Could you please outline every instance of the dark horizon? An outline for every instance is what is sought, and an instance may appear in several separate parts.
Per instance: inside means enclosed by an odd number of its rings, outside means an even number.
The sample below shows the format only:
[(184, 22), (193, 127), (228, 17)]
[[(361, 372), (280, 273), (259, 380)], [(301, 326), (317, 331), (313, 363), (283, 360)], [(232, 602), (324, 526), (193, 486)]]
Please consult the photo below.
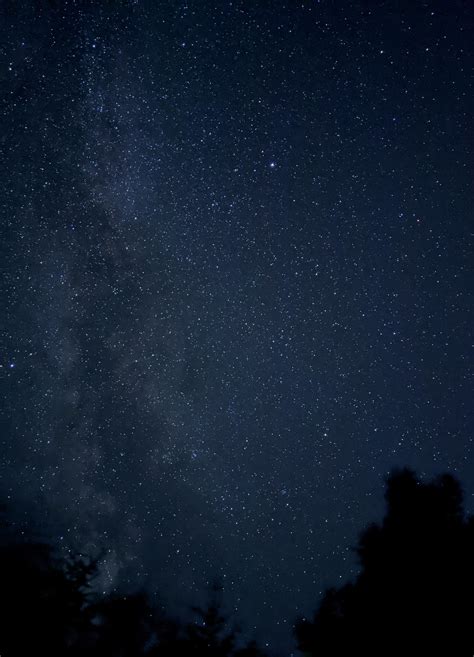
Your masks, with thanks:
[(54, 541), (93, 554), (109, 550), (101, 574), (104, 591), (142, 588), (167, 592), (166, 606), (177, 611), (202, 602), (213, 577), (222, 581), (229, 607), (270, 651), (291, 649), (289, 619), (312, 613), (328, 586), (339, 586), (358, 575), (355, 546), (362, 527), (383, 517), (382, 481), (395, 467), (410, 467), (424, 480), (448, 471), (463, 482), (467, 512), (474, 511), (471, 361), (472, 338), (473, 74), (474, 4), (460, 0), (377, 2), (318, 0), (142, 0), (98, 1), (6, 0), (1, 4), (0, 179), (2, 183), (0, 325), (0, 497), (37, 518)]
[[(336, 583), (327, 588), (312, 613), (287, 619), (289, 635), (283, 645), (292, 643), (291, 654), (309, 657), (337, 657), (351, 652), (369, 657), (438, 654), (469, 657), (474, 648), (472, 591), (474, 587), (474, 516), (465, 512), (462, 484), (448, 472), (424, 482), (412, 469), (394, 469), (386, 479), (384, 516), (381, 522), (372, 522), (359, 533), (357, 544), (352, 547), (359, 566), (357, 576), (348, 582)], [(0, 626), (0, 649), (6, 657), (22, 657), (34, 650), (56, 657), (172, 657), (191, 654), (195, 657), (282, 657), (288, 654), (271, 636), (255, 641), (255, 634), (243, 625), (236, 610), (229, 609), (225, 583), (217, 579), (208, 583), (206, 597), (200, 605), (188, 605), (185, 613), (175, 614), (166, 606), (167, 592), (150, 589), (102, 591), (101, 575), (108, 550), (95, 555), (81, 553), (64, 544), (61, 537), (49, 540), (26, 521), (24, 515), (10, 504), (1, 507), (0, 530), (0, 571), (2, 612)], [(261, 646), (275, 646), (270, 653)]]

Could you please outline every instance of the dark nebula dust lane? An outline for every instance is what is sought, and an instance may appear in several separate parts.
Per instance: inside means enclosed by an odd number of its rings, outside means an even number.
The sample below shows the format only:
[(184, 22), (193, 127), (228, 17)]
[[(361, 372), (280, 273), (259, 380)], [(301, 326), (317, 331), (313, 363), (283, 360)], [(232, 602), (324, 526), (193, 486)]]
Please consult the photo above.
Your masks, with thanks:
[(107, 549), (100, 580), (104, 590), (156, 589), (178, 611), (203, 597), (208, 581), (220, 577), (227, 606), (272, 650), (290, 648), (293, 617), (311, 612), (325, 586), (343, 582), (358, 570), (351, 548), (362, 525), (381, 516), (383, 479), (394, 466), (410, 466), (426, 477), (449, 470), (464, 482), (467, 508), (472, 508), (471, 359), (472, 224), (473, 8), (468, 2), (413, 1), (391, 2), (165, 0), (105, 2), (25, 2), (1, 3), (0, 157), (1, 204), (0, 289), (1, 492), (3, 499), (41, 519), (43, 530), (59, 541), (91, 551)]

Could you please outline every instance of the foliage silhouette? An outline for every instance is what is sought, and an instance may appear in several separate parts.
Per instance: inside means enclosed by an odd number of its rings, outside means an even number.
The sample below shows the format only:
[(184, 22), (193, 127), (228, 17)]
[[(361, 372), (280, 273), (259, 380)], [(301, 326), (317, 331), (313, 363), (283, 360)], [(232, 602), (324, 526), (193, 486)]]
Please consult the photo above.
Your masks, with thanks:
[(207, 606), (192, 608), (196, 618), (194, 622), (185, 623), (169, 617), (143, 593), (121, 596), (116, 594), (105, 596), (94, 593), (94, 579), (98, 572), (98, 560), (71, 554), (60, 558), (51, 546), (40, 540), (29, 540), (15, 524), (3, 520), (0, 526), (0, 572), (2, 612), (0, 616), (0, 656), (5, 657), (22, 657), (38, 653), (54, 657), (165, 657), (185, 655), (216, 657), (259, 657), (263, 655), (254, 642), (237, 649), (243, 643), (237, 628), (231, 628), (230, 620), (223, 614), (218, 585), (212, 588)]
[(197, 657), (265, 657), (264, 653), (260, 651), (255, 641), (237, 647), (242, 643), (242, 639), (239, 635), (239, 630), (223, 610), (222, 603), (222, 587), (218, 582), (214, 582), (210, 588), (207, 604), (203, 606), (193, 606), (191, 610), (194, 616), (194, 621), (181, 625), (176, 625), (174, 635), (170, 635), (168, 641), (161, 639), (156, 651), (156, 657), (170, 657), (174, 655), (190, 655)]
[(472, 657), (474, 653), (474, 603), (472, 595), (474, 588), (474, 519), (464, 517), (462, 491), (456, 479), (446, 474), (429, 483), (421, 483), (412, 471), (406, 470), (393, 472), (387, 481), (386, 497), (387, 511), (382, 523), (369, 526), (361, 535), (356, 549), (362, 570), (355, 582), (326, 592), (312, 621), (301, 620), (296, 623), (295, 632), (299, 648), (303, 653), (320, 657), (352, 654), (375, 655), (443, 655)]
[[(327, 591), (312, 621), (300, 620), (295, 629), (299, 649), (308, 655), (321, 657), (360, 653), (369, 657), (377, 655), (449, 655), (462, 657), (474, 655), (474, 602), (470, 596), (474, 588), (474, 519), (464, 515), (461, 486), (451, 475), (444, 475), (429, 483), (421, 483), (409, 469), (393, 473), (387, 480), (385, 517), (381, 523), (371, 525), (362, 532), (356, 550), (361, 566), (360, 573), (354, 582)], [(223, 611), (220, 586), (211, 586), (207, 605), (192, 608), (194, 621), (186, 622), (171, 618), (145, 594), (99, 596), (94, 585), (99, 560), (69, 553), (62, 557), (45, 541), (29, 539), (16, 524), (3, 521), (0, 527), (0, 579), (1, 583), (0, 654), (4, 657), (18, 657), (40, 652), (55, 657), (168, 657), (182, 655), (197, 657), (265, 657), (255, 642), (245, 643), (239, 630)]]
[(6, 657), (33, 654), (42, 646), (47, 647), (48, 654), (52, 656), (76, 655), (77, 651), (78, 637), (84, 637), (91, 630), (90, 617), (85, 611), (89, 599), (91, 583), (96, 570), (96, 562), (79, 556), (70, 556), (62, 561), (55, 557), (51, 546), (40, 542), (30, 543), (26, 542), (6, 543), (0, 547), (1, 613), (0, 653)]

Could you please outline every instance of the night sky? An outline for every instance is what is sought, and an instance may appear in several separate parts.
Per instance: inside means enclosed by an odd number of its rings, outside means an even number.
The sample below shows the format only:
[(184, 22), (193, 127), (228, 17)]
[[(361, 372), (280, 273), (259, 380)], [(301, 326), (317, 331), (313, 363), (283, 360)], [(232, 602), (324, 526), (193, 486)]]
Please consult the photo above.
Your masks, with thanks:
[(463, 0), (227, 0), (20, 1), (0, 3), (1, 56), (0, 83), (1, 288), (0, 292), (1, 492), (4, 501), (35, 515), (57, 543), (91, 552), (107, 549), (101, 584), (104, 590), (157, 589), (171, 609), (179, 611), (202, 598), (209, 580), (222, 579), (226, 606), (268, 648), (289, 650), (294, 616), (312, 612), (325, 586), (339, 585), (358, 571), (352, 547), (362, 527), (383, 513), (384, 478), (394, 466), (412, 466), (423, 478), (448, 470), (460, 478), (472, 511), (474, 490), (470, 364), (471, 354), (473, 159), (474, 4)]

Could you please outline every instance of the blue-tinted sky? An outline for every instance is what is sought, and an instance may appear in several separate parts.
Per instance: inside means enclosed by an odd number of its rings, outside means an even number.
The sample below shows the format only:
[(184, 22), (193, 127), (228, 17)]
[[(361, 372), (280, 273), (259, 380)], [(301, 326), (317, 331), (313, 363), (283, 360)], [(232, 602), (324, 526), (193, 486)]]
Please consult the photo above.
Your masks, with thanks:
[(293, 617), (312, 611), (323, 589), (351, 577), (357, 567), (350, 549), (362, 527), (383, 512), (383, 479), (392, 467), (409, 465), (425, 476), (448, 470), (461, 477), (472, 509), (473, 482), (470, 313), (472, 280), (473, 140), (473, 4), (462, 1), (196, 0), (61, 2), (2, 2), (1, 102), (2, 276), (1, 303), (2, 489), (13, 505), (36, 510), (54, 539), (90, 551), (109, 549), (103, 572), (103, 588), (146, 586), (159, 591), (174, 610), (196, 601), (214, 576), (222, 578), (226, 605), (271, 649), (289, 650)]

